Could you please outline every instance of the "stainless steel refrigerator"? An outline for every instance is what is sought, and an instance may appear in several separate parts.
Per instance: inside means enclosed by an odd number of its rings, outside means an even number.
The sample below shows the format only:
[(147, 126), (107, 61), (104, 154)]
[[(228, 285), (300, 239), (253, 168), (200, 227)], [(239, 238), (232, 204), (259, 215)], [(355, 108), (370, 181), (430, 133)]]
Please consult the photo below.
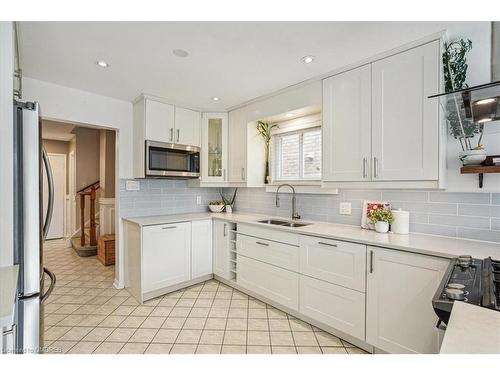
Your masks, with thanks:
[[(20, 102), (14, 101), (14, 108), (14, 263), (19, 265), (18, 299), (16, 304), (15, 333), (14, 345), (16, 353), (38, 353), (43, 351), (43, 305), (55, 286), (55, 275), (49, 270), (43, 266), (43, 242), (47, 235), (51, 220), (53, 205), (53, 182), (52, 173), (48, 157), (42, 145), (41, 136), (41, 121), (39, 105), (35, 102)], [(43, 215), (43, 200), (42, 168), (46, 169), (48, 186), (47, 214)], [(44, 286), (45, 274), (51, 280), (48, 286)]]

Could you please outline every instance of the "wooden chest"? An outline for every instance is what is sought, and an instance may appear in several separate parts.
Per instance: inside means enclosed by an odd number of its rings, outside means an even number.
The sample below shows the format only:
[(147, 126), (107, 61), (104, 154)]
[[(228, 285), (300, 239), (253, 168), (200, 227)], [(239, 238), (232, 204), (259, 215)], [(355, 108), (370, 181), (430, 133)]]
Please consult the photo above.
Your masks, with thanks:
[(113, 265), (115, 264), (115, 234), (108, 234), (100, 236), (98, 242), (97, 257), (102, 264), (106, 266)]

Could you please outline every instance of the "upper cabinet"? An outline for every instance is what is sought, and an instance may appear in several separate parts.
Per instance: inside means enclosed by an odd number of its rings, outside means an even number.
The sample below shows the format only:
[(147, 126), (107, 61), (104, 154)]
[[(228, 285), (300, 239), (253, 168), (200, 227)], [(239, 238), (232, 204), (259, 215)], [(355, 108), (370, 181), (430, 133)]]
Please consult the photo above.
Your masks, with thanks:
[(192, 110), (179, 107), (175, 107), (175, 143), (186, 145), (195, 146), (200, 146), (200, 141), (201, 113), (197, 111)]
[(167, 143), (172, 143), (200, 147), (201, 114), (200, 112), (175, 106), (167, 103), (161, 99), (145, 95), (141, 95), (134, 103), (133, 112), (133, 169), (135, 178), (145, 178), (145, 140)]
[(202, 182), (215, 183), (223, 183), (227, 182), (228, 146), (228, 120), (227, 113), (203, 113), (202, 120), (201, 173), (201, 178)]
[(440, 142), (438, 101), (427, 98), (433, 93), (439, 92), (440, 50), (440, 41), (436, 40), (323, 80), (323, 182), (339, 183), (338, 186), (408, 187), (405, 183), (411, 182), (413, 187), (440, 188), (439, 171), (443, 151)]
[(241, 113), (241, 111), (233, 111), (228, 113), (229, 129), (229, 133), (228, 135), (229, 139), (228, 148), (230, 156), (228, 162), (228, 182), (233, 183), (245, 183), (247, 180), (247, 143), (250, 141), (247, 136), (248, 129), (248, 125)]

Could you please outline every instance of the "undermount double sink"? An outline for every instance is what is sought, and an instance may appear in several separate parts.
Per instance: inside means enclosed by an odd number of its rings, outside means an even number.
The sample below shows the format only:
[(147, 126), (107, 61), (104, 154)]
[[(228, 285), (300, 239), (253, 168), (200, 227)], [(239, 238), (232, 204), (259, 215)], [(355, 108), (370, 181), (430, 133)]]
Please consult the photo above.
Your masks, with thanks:
[(281, 226), (286, 227), (301, 227), (310, 225), (313, 223), (299, 222), (288, 221), (277, 219), (264, 219), (262, 220), (258, 220), (257, 222), (265, 224)]

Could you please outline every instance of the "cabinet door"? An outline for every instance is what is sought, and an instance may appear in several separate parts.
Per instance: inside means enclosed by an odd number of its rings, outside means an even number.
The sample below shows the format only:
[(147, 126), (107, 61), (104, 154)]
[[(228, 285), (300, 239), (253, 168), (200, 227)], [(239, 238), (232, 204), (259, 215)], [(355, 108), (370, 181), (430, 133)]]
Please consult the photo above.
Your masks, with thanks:
[(234, 111), (228, 113), (228, 120), (229, 124), (228, 129), (228, 135), (229, 139), (228, 146), (229, 153), (228, 162), (228, 182), (239, 183), (246, 182), (247, 178), (247, 122), (239, 115), (238, 111)]
[(149, 140), (161, 142), (174, 142), (174, 106), (147, 98), (145, 100), (145, 136), (146, 140)]
[(438, 180), (439, 145), (439, 132), (438, 101), (427, 97), (439, 91), (439, 64), (440, 52), (439, 41), (430, 43), (375, 62), (372, 67), (372, 86), (373, 90), (372, 113), (372, 150), (373, 162), (372, 175), (374, 180)]
[(191, 250), (192, 260), (192, 273), (191, 278), (195, 278), (207, 275), (212, 273), (212, 220), (201, 220), (199, 221), (193, 221), (192, 224)]
[(366, 65), (323, 80), (323, 122), (322, 126), (323, 138), (323, 171), (322, 180), (327, 181), (359, 181), (370, 180), (371, 132), (371, 65)]
[(148, 292), (171, 286), (186, 281), (190, 279), (191, 261), (191, 223), (171, 223), (173, 224), (157, 225), (144, 227), (142, 231), (142, 257), (143, 263), (142, 268), (143, 288), (143, 292)]
[(306, 236), (301, 236), (300, 241), (300, 273), (322, 280), (342, 286), (364, 292), (365, 288), (366, 264), (366, 245)]
[(201, 162), (202, 166), (202, 180), (205, 182), (226, 182), (227, 178), (226, 174), (227, 168), (227, 158), (228, 128), (227, 113), (203, 113), (202, 130), (202, 158)]
[(295, 310), (299, 310), (299, 277), (298, 273), (293, 272), (277, 267), (249, 258), (243, 256), (237, 255), (237, 283), (247, 289), (263, 296), (282, 305)]
[(367, 300), (366, 341), (378, 348), (391, 353), (437, 353), (439, 349), (439, 339), (435, 324), (437, 318), (432, 307), (432, 299), (448, 266), (449, 260), (400, 251), (368, 247), (370, 263), (368, 267), (367, 284)]
[(300, 312), (305, 315), (325, 324), (362, 340), (365, 340), (365, 294), (361, 292), (346, 288), (306, 276), (300, 275)]
[(230, 227), (229, 223), (222, 221), (214, 220), (213, 225), (213, 273), (216, 275), (226, 279), (231, 279), (230, 264), (230, 237), (229, 233)]
[(200, 147), (201, 129), (201, 113), (193, 110), (177, 107), (175, 109), (175, 131), (174, 135), (175, 139), (175, 143), (185, 145), (196, 146)]

